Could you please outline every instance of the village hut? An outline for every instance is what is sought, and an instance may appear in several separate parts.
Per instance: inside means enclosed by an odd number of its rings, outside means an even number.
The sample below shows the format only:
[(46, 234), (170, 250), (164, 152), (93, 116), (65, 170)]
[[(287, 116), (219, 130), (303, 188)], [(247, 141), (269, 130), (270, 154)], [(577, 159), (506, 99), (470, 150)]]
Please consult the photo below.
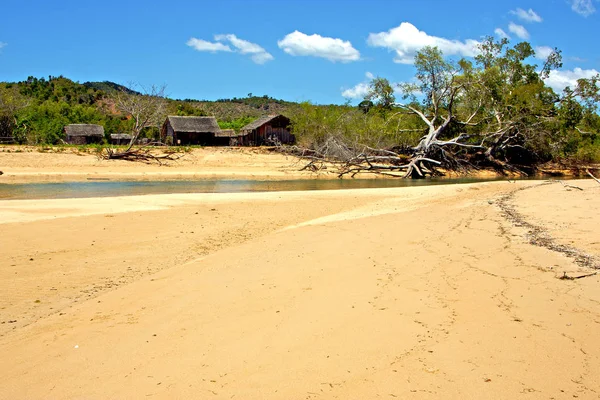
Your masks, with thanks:
[(66, 135), (66, 142), (70, 144), (84, 144), (101, 143), (104, 138), (104, 127), (100, 125), (90, 124), (71, 124), (64, 127), (64, 132)]
[(223, 129), (215, 134), (215, 145), (220, 146), (234, 146), (238, 145), (238, 135), (234, 129)]
[(262, 117), (251, 123), (241, 128), (238, 139), (240, 144), (252, 146), (282, 144), (291, 144), (295, 142), (295, 137), (290, 130), (290, 119), (282, 115), (270, 115)]
[(122, 145), (129, 144), (132, 138), (132, 134), (118, 133), (112, 133), (114, 134), (110, 134), (110, 143), (114, 145)]
[(221, 131), (215, 117), (179, 116), (168, 116), (163, 125), (161, 131), (161, 136), (165, 139), (167, 143), (171, 143), (177, 145), (216, 145), (216, 135)]

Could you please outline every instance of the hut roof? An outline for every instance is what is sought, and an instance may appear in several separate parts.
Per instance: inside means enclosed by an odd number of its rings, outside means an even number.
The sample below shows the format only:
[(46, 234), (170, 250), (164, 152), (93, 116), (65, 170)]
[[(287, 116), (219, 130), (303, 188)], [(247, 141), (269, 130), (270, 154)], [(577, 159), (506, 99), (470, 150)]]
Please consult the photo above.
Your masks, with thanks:
[(203, 132), (216, 133), (221, 131), (215, 117), (180, 116), (169, 116), (167, 117), (170, 122), (172, 127), (175, 132)]
[(71, 124), (65, 126), (65, 133), (69, 136), (73, 137), (78, 136), (97, 136), (104, 137), (104, 127), (100, 125), (90, 124)]
[(132, 136), (131, 134), (119, 133), (112, 133), (114, 134), (110, 134), (110, 138), (112, 139), (129, 140), (133, 137)]
[(270, 115), (266, 116), (263, 116), (241, 128), (241, 130), (246, 131), (254, 130), (280, 116), (281, 115)]
[(220, 132), (216, 133), (215, 132), (215, 137), (224, 137), (229, 138), (236, 137), (238, 136), (234, 129), (222, 129)]

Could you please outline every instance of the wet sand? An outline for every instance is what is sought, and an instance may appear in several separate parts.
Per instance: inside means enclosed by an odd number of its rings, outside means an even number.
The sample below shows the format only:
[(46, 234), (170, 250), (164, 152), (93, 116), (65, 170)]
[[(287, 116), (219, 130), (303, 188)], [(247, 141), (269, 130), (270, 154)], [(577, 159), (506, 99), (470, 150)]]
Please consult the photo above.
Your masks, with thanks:
[(157, 195), (116, 198), (0, 202), (0, 374), (0, 398), (15, 399), (196, 398), (291, 399), (324, 398), (504, 399), (509, 398), (545, 399), (600, 398), (600, 276), (560, 280), (596, 272), (560, 252), (531, 244), (528, 226), (511, 221), (501, 206), (502, 200), (558, 243), (575, 248), (599, 260), (600, 185), (590, 180), (573, 182), (585, 190), (566, 190), (563, 186), (539, 181), (366, 190), (232, 194)]

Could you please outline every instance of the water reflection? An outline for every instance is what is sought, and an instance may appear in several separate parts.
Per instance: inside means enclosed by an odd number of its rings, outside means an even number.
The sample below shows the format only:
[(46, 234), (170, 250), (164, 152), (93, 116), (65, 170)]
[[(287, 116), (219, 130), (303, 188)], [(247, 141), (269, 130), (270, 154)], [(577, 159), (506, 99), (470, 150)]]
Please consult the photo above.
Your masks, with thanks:
[(104, 197), (134, 195), (180, 193), (225, 193), (248, 192), (327, 190), (404, 187), (430, 185), (468, 183), (490, 181), (490, 179), (475, 179), (471, 178), (449, 179), (440, 178), (436, 179), (413, 180), (407, 179), (357, 179), (323, 180), (314, 179), (308, 180), (261, 181), (251, 180), (211, 180), (189, 181), (97, 181), (52, 183), (10, 184), (0, 184), (0, 199), (46, 199), (69, 198)]

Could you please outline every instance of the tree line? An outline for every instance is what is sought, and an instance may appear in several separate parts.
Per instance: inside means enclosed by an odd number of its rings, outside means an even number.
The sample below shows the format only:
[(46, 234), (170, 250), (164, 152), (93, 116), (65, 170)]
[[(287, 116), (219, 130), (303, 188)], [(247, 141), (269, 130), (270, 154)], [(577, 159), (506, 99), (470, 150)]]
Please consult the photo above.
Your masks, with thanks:
[[(168, 100), (163, 92), (149, 93), (134, 87), (126, 87), (109, 82), (79, 84), (64, 77), (31, 78), (19, 83), (0, 83), (0, 137), (11, 137), (20, 143), (60, 143), (64, 126), (70, 123), (93, 123), (103, 125), (107, 134), (121, 132), (157, 138), (160, 121), (167, 115), (215, 115), (222, 128), (238, 129), (265, 113), (282, 113), (289, 117), (300, 146), (320, 158), (348, 162), (372, 168), (378, 162), (391, 164), (408, 175), (433, 175), (438, 168), (488, 167), (523, 170), (547, 161), (569, 160), (582, 163), (600, 163), (600, 117), (597, 112), (600, 101), (600, 76), (579, 80), (575, 86), (556, 94), (546, 83), (551, 71), (562, 66), (561, 52), (557, 49), (539, 66), (532, 63), (534, 51), (529, 43), (523, 42), (511, 46), (508, 40), (487, 37), (480, 43), (478, 55), (471, 59), (449, 60), (437, 47), (425, 47), (418, 52), (414, 60), (415, 78), (410, 82), (393, 85), (383, 76), (370, 81), (369, 91), (360, 104), (329, 105), (299, 104), (248, 94), (247, 98), (223, 99), (217, 102)], [(153, 111), (152, 122), (140, 127), (131, 109), (122, 107), (124, 100), (136, 99), (141, 104), (145, 98), (160, 98), (160, 109)]]

